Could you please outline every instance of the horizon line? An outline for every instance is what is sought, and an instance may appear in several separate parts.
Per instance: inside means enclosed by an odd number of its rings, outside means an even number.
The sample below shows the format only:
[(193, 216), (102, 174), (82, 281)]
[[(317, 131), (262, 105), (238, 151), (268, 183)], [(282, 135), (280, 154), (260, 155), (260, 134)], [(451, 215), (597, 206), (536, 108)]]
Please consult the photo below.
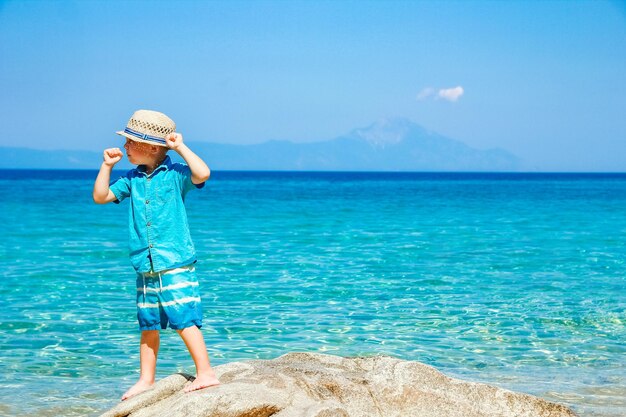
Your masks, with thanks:
[[(211, 169), (211, 173), (289, 173), (334, 174), (363, 174), (367, 173), (386, 174), (493, 174), (524, 175), (566, 174), (575, 175), (625, 175), (626, 171), (402, 171), (380, 170), (307, 170), (255, 169)], [(35, 168), (22, 167), (18, 168), (0, 168), (0, 171), (65, 171), (78, 172), (82, 171), (89, 172), (97, 172), (100, 168)], [(113, 169), (112, 172), (126, 172), (131, 169)]]

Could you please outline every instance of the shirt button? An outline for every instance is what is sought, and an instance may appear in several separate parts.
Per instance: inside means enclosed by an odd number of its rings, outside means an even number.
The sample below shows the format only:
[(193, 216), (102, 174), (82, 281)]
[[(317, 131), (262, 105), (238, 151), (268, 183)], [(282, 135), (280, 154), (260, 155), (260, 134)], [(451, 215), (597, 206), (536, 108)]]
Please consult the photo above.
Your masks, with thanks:
[(150, 200), (147, 200), (146, 199), (145, 204), (149, 204)]
[(147, 222), (147, 226), (151, 226), (151, 222)]
[(152, 248), (153, 246), (153, 244), (150, 244), (149, 247)]

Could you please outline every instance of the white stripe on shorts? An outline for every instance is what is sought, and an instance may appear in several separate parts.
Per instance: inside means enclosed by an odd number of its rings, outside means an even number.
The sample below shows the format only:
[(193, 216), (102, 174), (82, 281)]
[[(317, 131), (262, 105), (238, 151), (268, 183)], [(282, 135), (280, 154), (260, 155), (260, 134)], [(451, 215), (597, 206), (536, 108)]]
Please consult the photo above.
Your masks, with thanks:
[[(149, 288), (147, 287), (145, 288), (146, 292), (153, 292), (157, 293), (161, 291), (171, 290), (176, 289), (184, 288), (192, 286), (199, 286), (199, 282), (182, 282), (178, 283), (165, 286), (160, 289), (156, 288)], [(144, 288), (137, 287), (137, 292), (143, 292)]]
[(194, 302), (199, 302), (202, 300), (198, 297), (187, 297), (176, 300), (160, 303), (137, 303), (137, 307), (142, 308), (157, 308), (160, 306), (165, 307), (178, 304), (182, 304)]
[(151, 272), (139, 273), (142, 275), (147, 278), (150, 277), (157, 277), (160, 275), (165, 275), (177, 273), (186, 272), (188, 271), (191, 272), (195, 271), (195, 265), (191, 265), (177, 268), (166, 270), (165, 270), (158, 272)]

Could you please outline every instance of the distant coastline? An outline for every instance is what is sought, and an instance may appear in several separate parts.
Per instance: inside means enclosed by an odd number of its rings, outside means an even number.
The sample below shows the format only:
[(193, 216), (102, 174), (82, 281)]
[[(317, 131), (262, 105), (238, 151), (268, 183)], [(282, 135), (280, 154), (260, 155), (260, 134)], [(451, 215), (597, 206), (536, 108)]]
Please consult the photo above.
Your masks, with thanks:
[[(534, 167), (530, 167), (518, 157), (503, 149), (475, 149), (461, 142), (430, 131), (406, 119), (385, 119), (364, 128), (355, 129), (334, 139), (306, 143), (272, 140), (256, 144), (240, 145), (210, 142), (188, 142), (190, 147), (207, 162), (212, 169), (222, 170), (287, 171), (391, 171), (430, 172), (435, 171), (502, 172), (535, 171)], [(0, 168), (63, 168), (84, 169), (96, 168), (101, 164), (102, 152), (86, 150), (40, 150), (17, 147), (0, 147), (4, 157), (0, 162)], [(119, 169), (131, 168), (125, 157), (118, 165)], [(170, 151), (173, 161), (179, 157)]]
[[(578, 177), (587, 179), (592, 178), (626, 178), (626, 171), (622, 172), (546, 171), (509, 172), (505, 171), (387, 171), (365, 170), (356, 171), (328, 170), (236, 170), (222, 169), (218, 170), (212, 169), (213, 177), (218, 176), (223, 177), (263, 176), (267, 177), (290, 176), (329, 178), (339, 176), (355, 178), (366, 178), (381, 179), (388, 178), (399, 179), (403, 178), (412, 179), (449, 179), (453, 180), (464, 179), (531, 179), (535, 178), (540, 179), (552, 178), (573, 179)], [(74, 168), (0, 168), (0, 179), (6, 179), (11, 177), (20, 178), (26, 178), (37, 177), (33, 174), (52, 173), (55, 180), (65, 176), (78, 179), (97, 175), (98, 169)], [(133, 167), (125, 169), (114, 169), (111, 176), (122, 175)]]

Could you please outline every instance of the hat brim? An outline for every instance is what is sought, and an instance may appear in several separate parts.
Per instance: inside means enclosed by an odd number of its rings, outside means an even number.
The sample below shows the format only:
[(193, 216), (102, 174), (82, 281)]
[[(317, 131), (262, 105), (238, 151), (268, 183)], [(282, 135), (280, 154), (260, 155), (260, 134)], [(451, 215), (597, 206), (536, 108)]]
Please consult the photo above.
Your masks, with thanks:
[(134, 141), (162, 147), (168, 148), (167, 144), (163, 144), (151, 141), (138, 138), (127, 133), (123, 131), (118, 131), (114, 133), (124, 137), (125, 137)]

